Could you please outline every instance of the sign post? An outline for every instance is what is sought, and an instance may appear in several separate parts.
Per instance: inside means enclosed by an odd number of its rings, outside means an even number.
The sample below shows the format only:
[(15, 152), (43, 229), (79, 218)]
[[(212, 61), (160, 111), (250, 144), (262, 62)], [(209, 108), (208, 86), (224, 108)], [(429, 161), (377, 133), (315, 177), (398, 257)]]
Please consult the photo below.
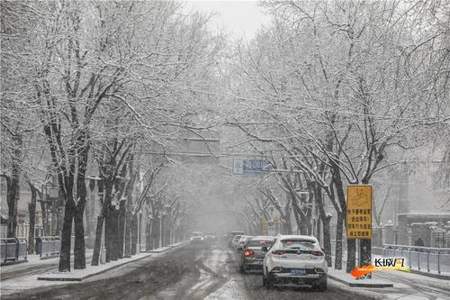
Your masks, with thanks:
[(372, 228), (372, 212), (373, 190), (371, 185), (361, 185), (349, 185), (347, 188), (347, 206), (346, 231), (348, 239), (360, 239), (360, 249), (359, 266), (365, 266), (371, 264), (371, 250)]
[(268, 233), (268, 223), (265, 217), (261, 217), (260, 219), (261, 231), (261, 235), (267, 235)]

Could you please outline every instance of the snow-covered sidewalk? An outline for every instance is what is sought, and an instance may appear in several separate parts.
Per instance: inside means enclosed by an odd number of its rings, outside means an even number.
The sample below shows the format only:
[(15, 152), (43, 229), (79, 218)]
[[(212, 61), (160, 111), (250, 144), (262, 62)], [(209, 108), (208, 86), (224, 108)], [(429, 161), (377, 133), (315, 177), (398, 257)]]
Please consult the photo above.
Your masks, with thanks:
[[(14, 278), (23, 276), (30, 272), (37, 273), (41, 270), (45, 272), (52, 268), (52, 267), (56, 268), (59, 261), (59, 257), (55, 257), (43, 259), (41, 259), (39, 255), (34, 254), (32, 255), (28, 255), (27, 261), (25, 262), (14, 264), (5, 265), (1, 267), (0, 275), (0, 281), (6, 280)], [(86, 249), (86, 257), (87, 261), (90, 261), (92, 254), (92, 249)]]
[(112, 261), (108, 263), (95, 266), (87, 265), (85, 269), (79, 270), (74, 270), (70, 272), (59, 272), (57, 271), (44, 274), (37, 277), (38, 280), (63, 281), (80, 281), (82, 280), (118, 267), (125, 264), (142, 259), (151, 255), (151, 253), (141, 253), (128, 258), (123, 258), (116, 261)]
[[(429, 272), (425, 270), (424, 269), (420, 270), (413, 268), (411, 268), (409, 273), (414, 273), (423, 276), (435, 278), (439, 279), (443, 279), (450, 280), (450, 272), (441, 271), (439, 274), (437, 270), (432, 269), (431, 268)], [(346, 263), (346, 252), (343, 253), (342, 265), (343, 269), (345, 269)], [(376, 258), (382, 258), (385, 256), (374, 254), (372, 254), (372, 261)], [(394, 272), (401, 273), (399, 274), (404, 273), (406, 272), (401, 270), (397, 270)], [(332, 258), (333, 266), (335, 261), (335, 257), (333, 254)], [(408, 264), (408, 260), (406, 263)]]
[(152, 253), (162, 253), (174, 248), (184, 245), (184, 242), (179, 243), (151, 250), (146, 252), (142, 252), (131, 257), (127, 258), (123, 258), (116, 261), (112, 261), (107, 263), (96, 266), (87, 265), (85, 269), (81, 270), (74, 270), (70, 272), (53, 272), (44, 274), (37, 277), (38, 280), (63, 281), (80, 281), (89, 277), (100, 274), (109, 270), (116, 268), (125, 264), (139, 260), (147, 257), (152, 255)]
[[(129, 258), (125, 258), (96, 266), (87, 265), (85, 270), (73, 270), (70, 272), (59, 272), (55, 269), (51, 271), (37, 275), (35, 274), (22, 276), (0, 281), (1, 294), (5, 295), (28, 289), (64, 284), (73, 284), (94, 276), (101, 274), (119, 267), (148, 257), (161, 255), (171, 249), (184, 245), (184, 243), (179, 243), (167, 247), (156, 249), (159, 253), (145, 252), (133, 256)], [(42, 265), (48, 265), (49, 260), (38, 260), (34, 262), (35, 266)]]
[[(413, 273), (425, 276), (437, 278), (450, 280), (450, 272), (446, 272), (444, 271), (438, 272), (438, 270), (436, 269), (430, 268), (430, 270), (425, 270), (426, 268), (419, 269), (413, 266), (410, 270), (411, 273)], [(374, 254), (372, 259), (381, 258), (382, 258), (386, 256), (378, 255)], [(408, 259), (406, 256), (406, 264), (409, 265)], [(399, 272), (405, 272), (400, 270), (399, 270)]]

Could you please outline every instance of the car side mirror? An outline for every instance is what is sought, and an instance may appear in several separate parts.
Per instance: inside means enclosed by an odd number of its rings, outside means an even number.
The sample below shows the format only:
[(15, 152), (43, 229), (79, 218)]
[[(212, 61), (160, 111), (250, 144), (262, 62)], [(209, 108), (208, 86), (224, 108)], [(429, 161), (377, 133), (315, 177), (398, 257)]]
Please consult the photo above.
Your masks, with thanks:
[(263, 246), (262, 249), (263, 252), (268, 252), (268, 250), (269, 250), (267, 246)]

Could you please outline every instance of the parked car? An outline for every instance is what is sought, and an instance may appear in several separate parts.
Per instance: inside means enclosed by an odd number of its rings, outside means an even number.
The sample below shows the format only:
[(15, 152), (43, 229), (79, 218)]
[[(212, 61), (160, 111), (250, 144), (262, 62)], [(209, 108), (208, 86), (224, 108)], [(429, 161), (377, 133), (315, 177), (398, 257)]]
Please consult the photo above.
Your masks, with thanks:
[(327, 290), (327, 275), (328, 269), (324, 254), (317, 239), (313, 236), (299, 235), (278, 235), (271, 249), (264, 248), (267, 252), (263, 261), (263, 285), (267, 288), (271, 288), (275, 285), (295, 284), (296, 285), (307, 285), (322, 291)]
[(271, 236), (255, 236), (248, 239), (242, 252), (241, 253), (240, 264), (239, 266), (240, 272), (245, 273), (251, 271), (262, 272), (263, 268), (262, 269), (264, 257), (266, 253), (262, 248), (270, 248), (274, 242), (275, 238)]

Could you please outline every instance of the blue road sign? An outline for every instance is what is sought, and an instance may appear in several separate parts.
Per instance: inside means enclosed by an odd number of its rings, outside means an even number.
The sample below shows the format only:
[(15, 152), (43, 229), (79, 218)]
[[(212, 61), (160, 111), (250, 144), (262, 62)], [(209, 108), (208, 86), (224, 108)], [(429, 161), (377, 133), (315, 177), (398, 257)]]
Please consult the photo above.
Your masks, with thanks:
[(265, 160), (257, 159), (234, 159), (233, 164), (233, 174), (240, 175), (254, 175), (271, 171), (272, 167), (271, 163)]

